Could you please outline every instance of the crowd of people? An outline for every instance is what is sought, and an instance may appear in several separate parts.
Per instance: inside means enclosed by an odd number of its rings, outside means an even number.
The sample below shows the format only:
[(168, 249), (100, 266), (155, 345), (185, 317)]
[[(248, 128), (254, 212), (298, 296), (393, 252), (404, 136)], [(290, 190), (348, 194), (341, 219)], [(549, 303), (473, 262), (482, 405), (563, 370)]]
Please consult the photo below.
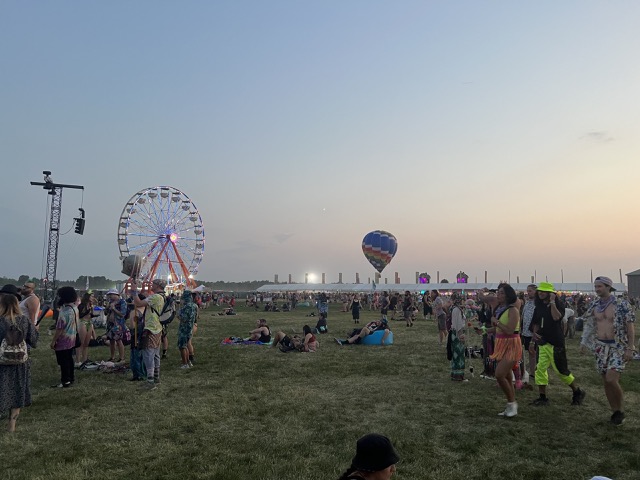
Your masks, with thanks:
[[(327, 320), (330, 302), (340, 304), (343, 312), (349, 312), (356, 327), (344, 338), (335, 339), (340, 346), (351, 346), (380, 331), (380, 345), (384, 345), (391, 332), (390, 322), (397, 318), (411, 328), (419, 315), (437, 324), (439, 344), (446, 348), (452, 382), (468, 382), (466, 359), (475, 356), (482, 357), (482, 376), (495, 379), (506, 399), (506, 406), (498, 415), (511, 418), (518, 414), (517, 389), (537, 387), (538, 397), (530, 405), (543, 408), (551, 403), (547, 393), (550, 368), (572, 392), (571, 405), (578, 406), (584, 402), (587, 393), (570, 370), (565, 341), (579, 323), (583, 329), (582, 349), (593, 351), (611, 410), (610, 423), (621, 425), (625, 417), (620, 376), (635, 353), (634, 307), (624, 296), (616, 296), (612, 280), (601, 275), (594, 282), (595, 296), (567, 296), (555, 292), (553, 285), (547, 282), (529, 285), (526, 292), (517, 293), (509, 283), (503, 283), (494, 291), (485, 290), (465, 295), (458, 294), (444, 295), (435, 290), (418, 295), (408, 291), (403, 293), (382, 291), (369, 294), (319, 294), (313, 297), (319, 319), (315, 329), (305, 324), (301, 333), (291, 334), (280, 331), (273, 334), (266, 320), (261, 318), (245, 340), (269, 344), (283, 351), (316, 352), (319, 345), (317, 334), (328, 333)], [(144, 388), (154, 389), (160, 381), (160, 362), (168, 347), (166, 324), (162, 321), (168, 300), (165, 281), (156, 278), (144, 296), (134, 284), (127, 298), (116, 290), (107, 291), (102, 300), (108, 328), (102, 340), (110, 349), (110, 361), (116, 364), (125, 362), (125, 346), (130, 346), (129, 361), (134, 380), (143, 382)], [(10, 338), (16, 343), (12, 332), (20, 332), (18, 344), (0, 351), (0, 381), (3, 386), (0, 402), (0, 412), (9, 412), (10, 430), (14, 429), (20, 409), (30, 404), (30, 364), (27, 354), (38, 342), (40, 303), (31, 282), (20, 288), (6, 284), (0, 292), (0, 341)], [(89, 347), (96, 338), (93, 322), (99, 300), (88, 291), (80, 298), (74, 287), (61, 287), (57, 293), (55, 324), (50, 343), (60, 369), (60, 381), (53, 386), (68, 389), (75, 382), (75, 370), (89, 363)], [(179, 306), (178, 346), (182, 369), (192, 368), (195, 362), (192, 337), (196, 330), (199, 307), (203, 299), (186, 289), (175, 301)], [(379, 318), (360, 327), (360, 313), (365, 308), (380, 311)], [(307, 298), (297, 294), (279, 296), (292, 310)], [(276, 298), (264, 299), (256, 295), (248, 302), (250, 306), (262, 302), (276, 304)], [(14, 349), (17, 356), (23, 349), (25, 355), (13, 363), (2, 355), (9, 355)], [(222, 304), (235, 307), (235, 296), (227, 296)], [(471, 347), (481, 342), (482, 348)]]
[[(166, 326), (163, 322), (167, 308), (176, 299), (165, 294), (166, 282), (158, 279), (152, 281), (146, 295), (138, 292), (135, 283), (129, 292), (130, 297), (126, 299), (116, 290), (109, 290), (104, 297), (104, 312), (107, 318), (105, 334), (97, 339), (92, 319), (99, 315), (95, 309), (99, 301), (90, 291), (80, 297), (73, 287), (67, 286), (57, 289), (54, 310), (54, 324), (50, 332), (50, 347), (54, 352), (60, 371), (60, 381), (51, 387), (58, 388), (69, 388), (75, 383), (75, 370), (89, 364), (88, 349), (93, 344), (109, 346), (111, 356), (106, 364), (125, 366), (125, 345), (130, 346), (129, 365), (133, 375), (132, 381), (144, 381), (143, 387), (152, 390), (160, 381), (160, 349), (167, 339)], [(34, 293), (35, 285), (27, 283), (20, 289), (13, 285), (4, 285), (0, 291), (0, 414), (9, 413), (8, 431), (13, 432), (21, 409), (31, 404), (31, 363), (29, 356), (32, 348), (36, 347), (41, 335), (39, 321), (41, 316), (40, 301)], [(192, 337), (197, 329), (198, 307), (196, 300), (198, 296), (187, 290), (183, 290), (176, 315), (179, 320), (177, 345), (181, 354), (182, 368), (192, 368), (195, 361)]]

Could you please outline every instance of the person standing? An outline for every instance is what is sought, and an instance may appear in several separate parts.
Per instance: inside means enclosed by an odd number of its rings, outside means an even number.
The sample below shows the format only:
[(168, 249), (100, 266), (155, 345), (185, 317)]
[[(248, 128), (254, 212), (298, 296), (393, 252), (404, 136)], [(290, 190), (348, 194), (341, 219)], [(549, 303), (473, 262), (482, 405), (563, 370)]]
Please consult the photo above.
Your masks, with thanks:
[[(0, 364), (0, 415), (9, 412), (8, 432), (15, 432), (16, 424), (21, 408), (31, 405), (31, 388), (30, 361), (24, 351), (24, 360), (15, 364)], [(35, 326), (27, 316), (21, 314), (17, 295), (7, 294), (0, 294), (0, 342), (6, 339), (8, 331), (17, 329), (28, 346), (32, 348), (37, 344), (38, 334)]]
[(93, 293), (87, 292), (82, 297), (82, 299), (78, 307), (79, 319), (78, 327), (82, 344), (76, 356), (77, 362), (77, 366), (81, 367), (89, 362), (88, 355), (88, 350), (90, 341), (95, 335), (95, 331), (93, 325), (92, 320), (96, 314), (94, 314), (94, 308), (96, 301)]
[(135, 291), (137, 287), (134, 283), (132, 286), (133, 292), (133, 301), (135, 307), (145, 307), (144, 320), (144, 324), (140, 346), (148, 380), (142, 384), (147, 389), (152, 390), (156, 388), (156, 384), (160, 384), (160, 349), (162, 329), (159, 319), (160, 313), (164, 306), (166, 282), (161, 279), (154, 279), (151, 284), (150, 288), (153, 294), (143, 299), (140, 298)]
[(388, 291), (384, 291), (380, 300), (380, 304), (382, 319), (387, 320), (387, 316), (390, 303)]
[(193, 296), (191, 290), (184, 290), (182, 297), (182, 304), (179, 313), (178, 342), (177, 346), (180, 351), (182, 362), (181, 369), (188, 369), (194, 366), (193, 365), (190, 360), (189, 341), (190, 343), (193, 333), (193, 331), (197, 316), (198, 310), (196, 305), (193, 301)]
[(436, 318), (439, 335), (439, 343), (442, 347), (447, 337), (446, 320), (446, 313), (444, 303), (440, 295), (438, 290), (432, 290), (431, 293), (432, 307)]
[(451, 296), (452, 308), (451, 306), (452, 326), (450, 331), (451, 341), (450, 362), (451, 360), (451, 380), (456, 381), (464, 381), (465, 363), (465, 320), (462, 309), (462, 297), (457, 293), (453, 293)]
[(524, 382), (526, 387), (533, 388), (529, 386), (530, 378), (534, 378), (536, 369), (537, 357), (537, 351), (535, 347), (535, 342), (533, 342), (534, 347), (533, 352), (529, 351), (532, 340), (533, 333), (531, 329), (531, 323), (535, 307), (535, 302), (537, 286), (534, 283), (527, 286), (525, 301), (522, 311), (522, 327), (521, 331), (523, 346), (523, 365), (525, 356), (528, 356), (528, 369), (525, 364), (524, 374)]
[[(565, 310), (555, 292), (553, 284), (546, 282), (540, 282), (537, 289), (534, 311), (531, 324), (533, 333), (532, 338), (538, 347), (539, 356), (535, 374), (535, 381), (539, 391), (539, 398), (530, 403), (535, 406), (547, 406), (549, 401), (546, 395), (546, 388), (548, 384), (548, 369), (551, 367), (559, 377), (561, 381), (572, 389), (573, 395), (571, 404), (575, 406), (581, 405), (587, 393), (579, 387), (569, 369), (566, 354), (563, 324), (562, 320)], [(530, 354), (535, 354), (535, 346), (532, 342), (529, 347)]]
[(106, 336), (110, 341), (109, 345), (110, 349), (110, 356), (109, 361), (114, 362), (115, 349), (117, 345), (119, 358), (115, 361), (118, 363), (124, 361), (124, 344), (123, 340), (127, 330), (126, 322), (127, 308), (126, 301), (122, 298), (117, 290), (112, 289), (107, 292), (108, 305), (107, 310), (107, 331)]
[(358, 294), (354, 294), (351, 301), (349, 308), (351, 310), (352, 316), (353, 321), (354, 319), (354, 324), (358, 324), (359, 323), (360, 315), (360, 311), (362, 308), (359, 295)]
[(495, 377), (507, 400), (506, 409), (497, 415), (508, 417), (515, 417), (518, 412), (518, 406), (515, 397), (515, 390), (512, 381), (512, 374), (513, 368), (522, 356), (522, 346), (520, 336), (520, 317), (517, 295), (512, 286), (503, 282), (498, 288), (496, 294), (497, 305), (492, 320), (491, 332), (495, 334), (495, 340), (494, 353), (489, 357), (497, 362)]
[(425, 320), (430, 319), (431, 316), (433, 312), (432, 310), (429, 293), (425, 292), (422, 296), (421, 303), (422, 301), (423, 311), (423, 316)]
[(50, 345), (51, 349), (55, 351), (57, 362), (60, 367), (61, 375), (60, 383), (52, 386), (52, 388), (66, 388), (71, 387), (74, 382), (74, 368), (73, 351), (75, 346), (77, 331), (77, 325), (79, 316), (76, 304), (78, 297), (76, 290), (73, 287), (67, 286), (59, 288), (57, 292), (59, 312), (55, 327), (55, 332)]
[(35, 283), (28, 282), (23, 285), (21, 290), (22, 300), (19, 305), (22, 313), (24, 315), (35, 325), (40, 311), (40, 301), (37, 295), (34, 293), (35, 289)]
[(408, 289), (405, 293), (403, 300), (402, 307), (404, 320), (406, 321), (406, 326), (413, 326), (412, 316), (414, 311), (414, 302), (411, 293)]
[(635, 352), (635, 317), (633, 309), (627, 300), (615, 297), (613, 283), (609, 277), (599, 276), (594, 281), (594, 288), (598, 298), (592, 302), (583, 316), (584, 330), (581, 345), (589, 347), (594, 351), (597, 368), (602, 377), (606, 396), (612, 411), (610, 422), (617, 426), (624, 422), (625, 415), (623, 411), (623, 391), (620, 385), (619, 380), (627, 362), (631, 361)]

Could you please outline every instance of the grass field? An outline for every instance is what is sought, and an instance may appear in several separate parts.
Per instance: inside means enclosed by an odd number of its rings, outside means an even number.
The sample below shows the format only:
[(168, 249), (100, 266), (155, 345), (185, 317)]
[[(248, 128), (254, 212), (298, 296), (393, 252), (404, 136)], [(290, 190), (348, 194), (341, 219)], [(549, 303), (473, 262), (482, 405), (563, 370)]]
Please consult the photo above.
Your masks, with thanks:
[[(284, 353), (262, 346), (220, 346), (221, 339), (230, 335), (245, 336), (261, 315), (268, 319), (272, 330), (300, 331), (303, 324), (315, 325), (316, 318), (304, 318), (311, 308), (288, 313), (258, 313), (240, 307), (236, 317), (217, 316), (215, 307), (202, 312), (195, 341), (197, 364), (192, 370), (179, 370), (179, 355), (175, 346), (177, 322), (171, 324), (169, 359), (162, 361), (162, 382), (156, 391), (143, 391), (138, 382), (128, 382), (129, 375), (78, 371), (74, 387), (65, 390), (48, 388), (59, 380), (59, 371), (45, 331), (39, 348), (33, 352), (33, 405), (23, 410), (15, 434), (0, 433), (0, 476), (3, 480), (152, 478), (217, 479), (335, 479), (349, 465), (358, 437), (371, 431), (390, 436), (401, 458), (395, 479), (588, 479), (597, 474), (620, 480), (640, 479), (640, 361), (633, 362), (623, 377), (628, 421), (618, 429), (607, 424), (610, 413), (592, 357), (578, 354), (578, 339), (568, 341), (569, 366), (587, 393), (583, 407), (570, 407), (571, 392), (552, 375), (548, 393), (552, 405), (541, 409), (527, 405), (538, 395), (533, 391), (518, 392), (519, 416), (506, 420), (495, 415), (504, 408), (504, 397), (493, 381), (478, 379), (482, 362), (474, 359), (476, 377), (466, 384), (451, 383), (444, 349), (438, 346), (434, 322), (419, 320), (413, 328), (404, 327), (404, 322), (391, 322), (396, 344), (388, 347), (339, 347), (331, 337), (342, 336), (353, 327), (351, 317), (332, 304), (329, 317), (330, 336), (322, 336), (316, 354)], [(89, 351), (93, 360), (109, 358), (106, 347)], [(378, 315), (364, 311), (362, 324)]]

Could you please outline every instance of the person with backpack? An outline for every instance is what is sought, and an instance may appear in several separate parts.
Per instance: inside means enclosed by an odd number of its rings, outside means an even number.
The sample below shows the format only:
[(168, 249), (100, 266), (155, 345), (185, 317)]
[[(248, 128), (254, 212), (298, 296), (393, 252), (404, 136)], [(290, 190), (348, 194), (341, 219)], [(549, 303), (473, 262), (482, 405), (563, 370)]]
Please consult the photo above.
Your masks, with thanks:
[(28, 357), (28, 347), (36, 347), (38, 336), (36, 328), (29, 318), (21, 314), (18, 299), (18, 294), (4, 293), (11, 289), (5, 287), (0, 290), (0, 415), (9, 412), (8, 432), (15, 432), (16, 422), (22, 408), (31, 405), (31, 396), (30, 387), (31, 383), (30, 364)]
[(134, 292), (133, 297), (134, 307), (145, 307), (144, 312), (144, 319), (140, 347), (147, 375), (147, 381), (142, 384), (147, 389), (152, 390), (156, 388), (156, 384), (160, 383), (160, 349), (162, 329), (160, 318), (165, 302), (165, 297), (164, 293), (166, 286), (166, 282), (161, 279), (154, 279), (151, 284), (150, 288), (153, 294), (141, 300), (135, 291), (137, 287), (135, 283), (131, 286)]

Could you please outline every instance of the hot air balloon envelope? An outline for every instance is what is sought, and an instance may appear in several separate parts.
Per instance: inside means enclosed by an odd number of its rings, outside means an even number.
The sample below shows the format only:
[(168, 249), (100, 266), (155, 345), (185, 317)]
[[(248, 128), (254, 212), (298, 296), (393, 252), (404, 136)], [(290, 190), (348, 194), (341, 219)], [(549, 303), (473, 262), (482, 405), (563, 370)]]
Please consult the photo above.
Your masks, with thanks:
[(364, 238), (362, 244), (362, 249), (365, 256), (380, 274), (393, 258), (397, 251), (397, 240), (395, 236), (388, 232), (380, 230), (369, 232)]

